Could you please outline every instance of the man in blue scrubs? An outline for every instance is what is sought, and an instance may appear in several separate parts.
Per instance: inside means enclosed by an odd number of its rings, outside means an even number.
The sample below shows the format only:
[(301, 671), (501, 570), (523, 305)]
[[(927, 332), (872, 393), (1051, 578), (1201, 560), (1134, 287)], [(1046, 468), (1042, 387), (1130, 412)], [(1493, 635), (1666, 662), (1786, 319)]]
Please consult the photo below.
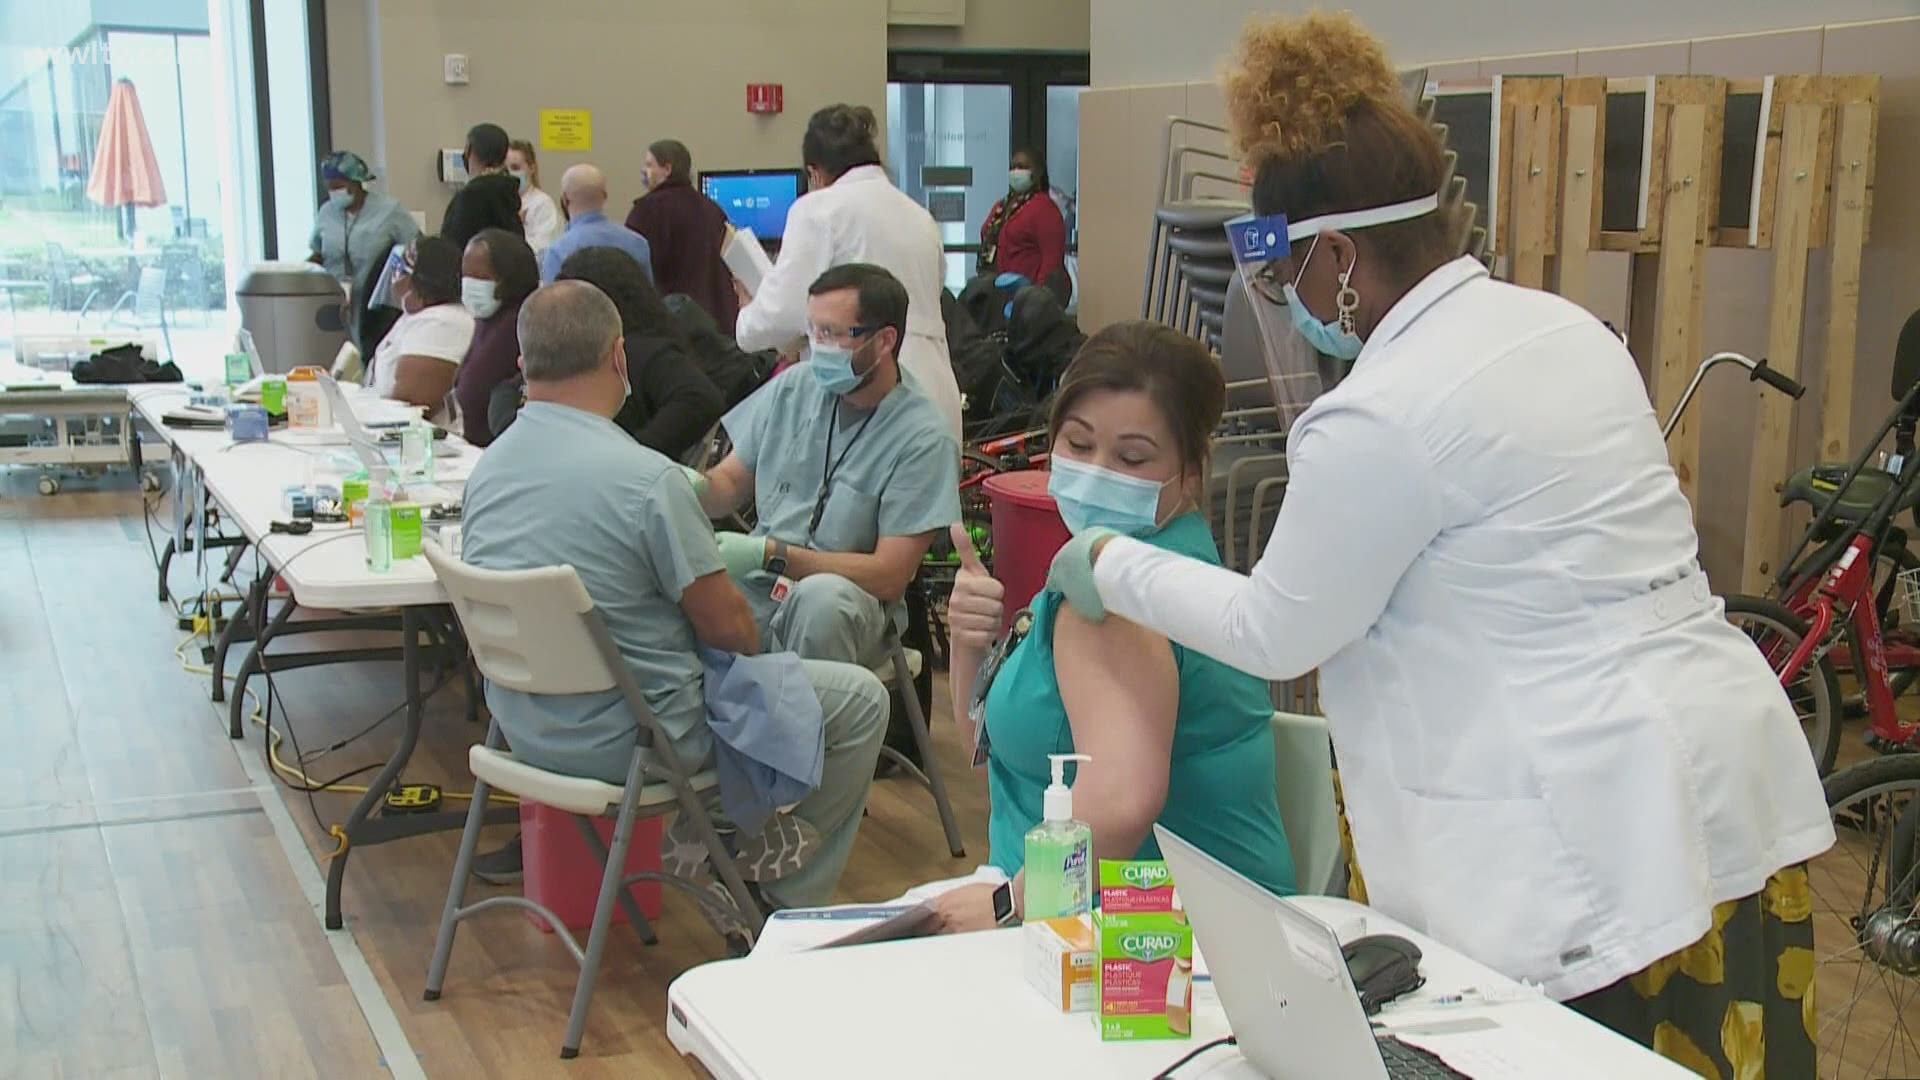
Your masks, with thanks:
[(887, 619), (904, 628), (903, 597), (933, 539), (959, 518), (959, 450), (950, 425), (897, 362), (906, 331), (908, 299), (905, 287), (886, 270), (869, 264), (847, 264), (826, 270), (808, 289), (810, 359), (768, 383), (722, 418), (733, 452), (695, 484), (706, 512), (720, 518), (754, 500), (757, 524), (752, 534), (720, 533), (720, 553), (752, 605), (758, 626), (783, 647), (807, 658), (845, 661), (871, 667), (884, 661)]
[[(683, 764), (710, 768), (712, 742), (695, 643), (746, 655), (760, 652), (761, 634), (749, 605), (725, 570), (708, 521), (682, 471), (672, 461), (634, 441), (612, 421), (629, 391), (619, 313), (603, 292), (583, 282), (563, 282), (538, 290), (524, 304), (517, 322), (528, 401), (515, 422), (484, 454), (466, 485), (463, 559), (476, 566), (505, 570), (568, 564), (576, 570)], [(816, 829), (820, 844), (803, 867), (765, 885), (767, 899), (778, 905), (812, 905), (827, 902), (855, 840), (887, 716), (886, 692), (870, 672), (850, 665), (808, 661), (804, 666), (825, 716), (825, 758), (819, 787), (796, 806), (792, 815)], [(579, 695), (531, 695), (489, 684), (487, 701), (517, 756), (540, 768), (622, 784), (639, 726), (617, 691)]]

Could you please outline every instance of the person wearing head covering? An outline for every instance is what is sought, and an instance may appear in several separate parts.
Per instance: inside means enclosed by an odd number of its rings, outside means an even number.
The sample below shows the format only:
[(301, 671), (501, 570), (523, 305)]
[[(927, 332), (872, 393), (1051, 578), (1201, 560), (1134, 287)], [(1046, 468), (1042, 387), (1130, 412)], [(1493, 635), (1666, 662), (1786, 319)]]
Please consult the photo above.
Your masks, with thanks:
[(957, 443), (961, 435), (961, 399), (948, 348), (941, 305), (946, 259), (940, 228), (926, 209), (893, 185), (881, 163), (875, 114), (864, 106), (837, 104), (817, 110), (808, 122), (801, 149), (810, 191), (793, 205), (774, 266), (741, 308), (734, 327), (738, 344), (746, 350), (798, 350), (808, 339), (809, 288), (830, 268), (855, 263), (882, 266), (905, 288), (910, 300), (908, 321), (896, 346), (899, 363), (919, 392), (935, 405)]
[[(1089, 619), (1113, 614), (1264, 679), (1290, 681), (1316, 669), (1367, 901), (1384, 913), (1708, 1076), (1815, 1076), (1808, 863), (1836, 840), (1807, 736), (1766, 657), (1727, 619), (1697, 561), (1698, 536), (1632, 355), (1598, 318), (1561, 297), (1497, 281), (1462, 249), (1462, 232), (1440, 197), (1451, 173), (1439, 137), (1409, 106), (1380, 43), (1349, 15), (1316, 14), (1251, 23), (1224, 80), (1231, 132), (1251, 175), (1252, 216), (1226, 225), (1287, 432), (1287, 492), (1261, 558), (1247, 576), (1098, 526), (1080, 529), (1057, 556), (1048, 582)], [(1149, 506), (1156, 490), (1110, 476), (1097, 484), (1101, 507)]]
[(625, 222), (627, 228), (646, 238), (650, 246), (655, 284), (662, 295), (683, 294), (704, 310), (724, 333), (732, 335), (738, 304), (731, 276), (721, 256), (729, 225), (724, 211), (692, 183), (692, 161), (688, 148), (678, 140), (664, 139), (650, 144), (641, 169), (647, 192), (633, 203)]
[(363, 158), (349, 151), (337, 151), (324, 159), (320, 168), (328, 199), (318, 209), (309, 242), (310, 262), (321, 266), (350, 290), (370, 267), (376, 268), (390, 247), (407, 245), (421, 231), (411, 215), (392, 196), (368, 190), (366, 185), (375, 178)]

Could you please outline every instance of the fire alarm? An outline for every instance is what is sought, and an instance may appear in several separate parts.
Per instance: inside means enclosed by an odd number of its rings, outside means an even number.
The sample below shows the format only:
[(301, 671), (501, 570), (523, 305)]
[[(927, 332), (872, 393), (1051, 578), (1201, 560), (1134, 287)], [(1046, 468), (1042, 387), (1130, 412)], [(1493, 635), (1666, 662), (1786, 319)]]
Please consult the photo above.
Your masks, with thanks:
[(783, 110), (783, 84), (747, 84), (747, 111), (752, 114), (780, 114)]

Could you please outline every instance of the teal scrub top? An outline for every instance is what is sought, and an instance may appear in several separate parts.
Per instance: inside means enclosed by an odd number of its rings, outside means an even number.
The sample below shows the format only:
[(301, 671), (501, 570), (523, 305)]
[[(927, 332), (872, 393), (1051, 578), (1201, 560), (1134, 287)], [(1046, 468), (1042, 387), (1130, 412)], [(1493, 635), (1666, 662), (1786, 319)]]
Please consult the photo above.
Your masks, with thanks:
[[(881, 538), (913, 536), (946, 528), (961, 517), (958, 491), (960, 450), (948, 423), (905, 369), (900, 370), (901, 383), (872, 411), (857, 410), (823, 388), (804, 363), (782, 373), (725, 414), (722, 421), (735, 453), (753, 475), (756, 519), (753, 537), (767, 536), (822, 552), (871, 554)], [(763, 573), (750, 576), (746, 586), (765, 590), (773, 580)], [(828, 475), (817, 527), (810, 527)], [(895, 604), (894, 618), (904, 626), (904, 606)]]
[(404, 246), (420, 234), (420, 229), (411, 216), (398, 201), (383, 193), (367, 190), (361, 210), (352, 216), (329, 200), (319, 205), (309, 243), (310, 253), (320, 256), (322, 266), (331, 275), (349, 286), (364, 277), (369, 266), (382, 259), (388, 246)]
[[(1277, 802), (1275, 748), (1271, 728), (1273, 707), (1266, 683), (1173, 643), (1180, 689), (1167, 796), (1157, 821), (1273, 893), (1284, 895), (1295, 891), (1295, 873)], [(1025, 834), (1041, 821), (1043, 791), (1050, 782), (1049, 754), (1074, 752), (1073, 737), (1054, 668), (1053, 627), (1062, 597), (1047, 591), (1033, 599), (1031, 633), (1012, 652), (991, 685), (986, 703), (990, 800), (990, 862), (1011, 877), (1023, 867)], [(1204, 517), (1189, 512), (1141, 539), (1156, 547), (1219, 566), (1218, 552)], [(1133, 858), (1158, 860), (1162, 856), (1151, 832)]]

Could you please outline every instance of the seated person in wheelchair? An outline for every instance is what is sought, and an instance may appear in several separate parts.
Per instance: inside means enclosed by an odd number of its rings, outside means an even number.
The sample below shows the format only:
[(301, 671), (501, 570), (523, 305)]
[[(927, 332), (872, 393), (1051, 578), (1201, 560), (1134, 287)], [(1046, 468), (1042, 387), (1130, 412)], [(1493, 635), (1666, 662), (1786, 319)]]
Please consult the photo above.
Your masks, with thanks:
[[(711, 768), (712, 746), (697, 644), (741, 654), (758, 653), (762, 638), (746, 600), (723, 566), (708, 520), (679, 466), (630, 438), (612, 420), (630, 391), (619, 312), (606, 295), (585, 282), (562, 282), (537, 290), (521, 308), (518, 331), (529, 400), (514, 424), (489, 447), (466, 486), (462, 557), (474, 566), (505, 570), (567, 564), (576, 570), (682, 762), (690, 768)], [(825, 760), (819, 787), (785, 816), (739, 846), (744, 877), (762, 882), (770, 905), (814, 905), (827, 901), (849, 853), (861, 819), (887, 716), (887, 694), (871, 672), (851, 665), (807, 660), (804, 668), (825, 713)], [(517, 756), (540, 768), (622, 784), (639, 726), (617, 691), (590, 695), (534, 696), (489, 685), (487, 702)], [(669, 869), (688, 877), (704, 869), (704, 852), (678, 867), (673, 853), (688, 849), (669, 827)], [(786, 875), (755, 874), (755, 864), (791, 869), (788, 856), (809, 860)]]
[(909, 308), (906, 290), (887, 270), (864, 263), (829, 268), (809, 288), (808, 313), (811, 356), (806, 364), (771, 381), (722, 418), (733, 451), (695, 483), (705, 510), (717, 518), (738, 512), (751, 498), (757, 519), (752, 533), (719, 533), (721, 556), (751, 603), (758, 627), (785, 648), (806, 657), (875, 666), (885, 660), (888, 622), (904, 627), (903, 598), (937, 532), (959, 520), (959, 448), (937, 405), (920, 393), (897, 359)]
[[(1013, 879), (1014, 912), (1022, 911), (1024, 836), (1041, 820), (1043, 791), (1050, 781), (1049, 753), (1090, 754), (1073, 778), (1074, 816), (1091, 825), (1096, 859), (1159, 859), (1151, 826), (1161, 822), (1275, 893), (1293, 892), (1296, 874), (1277, 803), (1273, 708), (1267, 684), (1126, 620), (1087, 621), (1050, 591), (1035, 597), (1026, 616), (997, 648), (1003, 609), (1001, 585), (988, 574), (961, 528), (952, 537), (963, 558), (949, 605), (953, 710), (969, 729), (983, 723), (990, 797), (990, 864)], [(1049, 488), (1069, 529), (1112, 528), (1171, 551), (1218, 565), (1220, 559), (1200, 502), (1207, 482), (1209, 439), (1224, 409), (1225, 389), (1218, 365), (1198, 342), (1159, 324), (1131, 321), (1093, 335), (1068, 368), (1051, 412), (1052, 470)], [(956, 888), (936, 900), (943, 931), (964, 932), (994, 925), (994, 884)], [(983, 699), (972, 692), (983, 664), (990, 668)]]

